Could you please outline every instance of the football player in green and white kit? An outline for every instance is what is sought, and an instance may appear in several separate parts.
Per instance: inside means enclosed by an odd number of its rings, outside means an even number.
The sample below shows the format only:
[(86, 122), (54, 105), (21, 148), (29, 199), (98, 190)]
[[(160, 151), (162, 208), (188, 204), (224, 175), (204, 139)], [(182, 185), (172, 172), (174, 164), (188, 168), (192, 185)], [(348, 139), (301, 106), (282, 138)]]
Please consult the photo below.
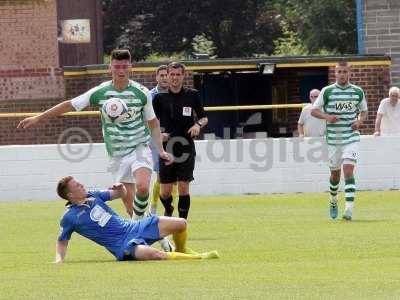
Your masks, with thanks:
[(363, 90), (359, 87), (349, 82), (350, 74), (350, 68), (347, 62), (341, 61), (336, 66), (335, 71), (336, 83), (323, 88), (318, 98), (313, 105), (312, 114), (313, 116), (327, 121), (326, 130), (326, 139), (328, 146), (329, 163), (331, 172), (330, 181), (330, 215), (333, 220), (338, 216), (338, 203), (337, 194), (340, 181), (342, 164), (345, 183), (345, 208), (343, 216), (343, 220), (351, 220), (352, 216), (356, 189), (354, 175), (354, 168), (358, 158), (359, 152), (358, 148), (360, 139), (359, 129), (362, 124), (367, 118), (367, 104)]
[[(109, 170), (113, 175), (115, 181), (122, 182), (127, 190), (127, 194), (122, 199), (129, 215), (138, 218), (142, 218), (148, 205), (149, 189), (152, 167), (152, 159), (148, 144), (152, 135), (154, 139), (161, 158), (171, 161), (171, 155), (164, 151), (161, 139), (160, 127), (152, 106), (152, 100), (148, 89), (142, 85), (129, 79), (129, 74), (132, 67), (131, 62), (131, 56), (129, 50), (123, 49), (115, 49), (111, 54), (110, 71), (112, 75), (112, 80), (103, 83), (91, 89), (85, 93), (71, 100), (65, 101), (36, 116), (24, 119), (19, 123), (18, 128), (30, 128), (46, 121), (50, 118), (75, 110), (81, 110), (90, 105), (96, 107), (101, 111), (102, 104), (108, 99), (113, 98), (122, 99), (128, 107), (128, 112), (121, 122), (115, 123), (101, 115), (102, 129), (105, 144), (110, 160)], [(149, 131), (149, 127), (151, 131), (151, 136)]]

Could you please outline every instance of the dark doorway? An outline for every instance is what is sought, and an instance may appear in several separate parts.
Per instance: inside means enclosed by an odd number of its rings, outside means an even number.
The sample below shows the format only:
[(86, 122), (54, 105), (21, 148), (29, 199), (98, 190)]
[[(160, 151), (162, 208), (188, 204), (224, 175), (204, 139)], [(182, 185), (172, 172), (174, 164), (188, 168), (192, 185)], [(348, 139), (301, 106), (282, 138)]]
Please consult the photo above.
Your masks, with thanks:
[(309, 94), (310, 90), (314, 89), (318, 89), (320, 90), (328, 84), (328, 71), (326, 67), (325, 69), (317, 70), (313, 71), (303, 72), (299, 74), (300, 78), (300, 99), (304, 102), (309, 102)]
[[(217, 74), (209, 74), (209, 73), (194, 75), (194, 87), (200, 91), (205, 106), (225, 106), (250, 105), (271, 104), (271, 75), (263, 75), (257, 72), (246, 73), (229, 71)], [(229, 111), (207, 112), (209, 123), (205, 132), (208, 133), (213, 133), (220, 138), (229, 138), (246, 137), (246, 134), (256, 132), (267, 132), (271, 125), (271, 112), (268, 110), (247, 110), (239, 111), (231, 110)]]

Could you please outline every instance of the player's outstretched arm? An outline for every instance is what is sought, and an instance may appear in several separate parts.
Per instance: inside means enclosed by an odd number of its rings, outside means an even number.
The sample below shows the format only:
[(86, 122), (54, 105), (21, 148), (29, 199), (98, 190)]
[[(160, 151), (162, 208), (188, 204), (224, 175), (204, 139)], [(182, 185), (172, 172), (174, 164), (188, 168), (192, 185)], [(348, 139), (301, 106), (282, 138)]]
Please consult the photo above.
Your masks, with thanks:
[(42, 123), (48, 120), (49, 118), (59, 116), (70, 111), (74, 110), (70, 100), (68, 100), (61, 103), (60, 103), (53, 107), (38, 115), (33, 117), (29, 117), (24, 119), (18, 124), (17, 128), (29, 128), (34, 127), (40, 123)]
[(61, 263), (63, 262), (66, 255), (68, 244), (68, 240), (62, 241), (58, 241), (57, 239), (56, 246), (56, 252), (55, 263)]
[(125, 197), (127, 195), (127, 191), (123, 183), (119, 183), (120, 182), (113, 184), (114, 185), (110, 188), (111, 196), (111, 200), (112, 200)]

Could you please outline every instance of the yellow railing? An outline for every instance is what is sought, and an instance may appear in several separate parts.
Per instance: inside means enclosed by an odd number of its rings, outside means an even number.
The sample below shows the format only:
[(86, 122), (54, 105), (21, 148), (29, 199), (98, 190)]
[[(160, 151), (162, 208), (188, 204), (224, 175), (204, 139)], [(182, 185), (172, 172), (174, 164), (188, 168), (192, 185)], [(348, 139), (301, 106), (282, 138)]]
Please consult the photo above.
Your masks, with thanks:
[[(205, 111), (211, 111), (209, 112), (218, 111), (232, 111), (253, 110), (257, 110), (280, 109), (292, 109), (290, 108), (300, 109), (304, 107), (307, 103), (302, 103), (298, 104), (283, 104), (261, 105), (251, 105), (229, 106), (214, 106), (204, 107)], [(34, 116), (40, 114), (39, 112), (22, 112), (20, 113), (0, 113), (0, 118), (22, 118)], [(99, 111), (80, 111), (78, 112), (69, 112), (64, 114), (64, 116), (88, 116), (99, 115)]]

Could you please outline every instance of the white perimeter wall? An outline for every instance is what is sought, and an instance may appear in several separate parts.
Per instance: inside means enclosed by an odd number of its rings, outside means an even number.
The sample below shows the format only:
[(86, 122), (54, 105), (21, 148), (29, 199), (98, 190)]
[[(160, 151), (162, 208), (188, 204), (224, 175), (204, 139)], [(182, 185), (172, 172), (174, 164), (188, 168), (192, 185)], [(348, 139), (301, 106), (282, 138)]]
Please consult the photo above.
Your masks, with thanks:
[[(205, 195), (261, 193), (320, 192), (328, 190), (328, 172), (326, 147), (323, 140), (315, 139), (282, 138), (280, 139), (230, 140), (200, 141), (196, 142), (198, 156), (194, 181), (191, 186), (192, 195)], [(76, 145), (61, 145), (0, 146), (0, 201), (31, 200), (45, 200), (58, 199), (55, 190), (57, 181), (63, 176), (73, 175), (89, 187), (98, 188), (109, 187), (113, 180), (107, 172), (108, 159), (103, 144), (80, 144)], [(360, 147), (360, 157), (356, 172), (356, 183), (359, 189), (400, 189), (400, 137), (382, 137), (362, 136)], [(79, 162), (72, 162), (63, 158), (60, 151), (75, 159), (87, 152), (89, 157)]]

